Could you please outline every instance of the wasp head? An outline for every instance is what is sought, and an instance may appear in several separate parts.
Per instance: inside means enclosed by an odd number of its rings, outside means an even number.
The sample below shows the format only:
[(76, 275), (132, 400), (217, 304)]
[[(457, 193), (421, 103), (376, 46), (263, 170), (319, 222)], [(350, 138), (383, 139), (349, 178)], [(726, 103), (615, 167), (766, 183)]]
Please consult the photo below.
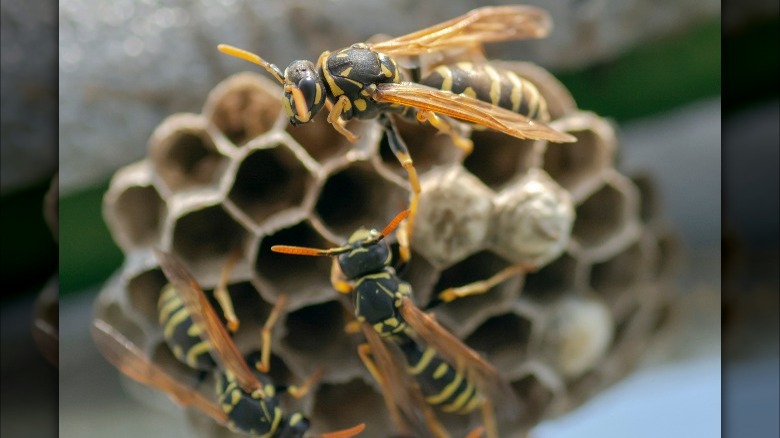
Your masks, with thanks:
[(378, 231), (361, 228), (351, 235), (346, 245), (351, 249), (337, 256), (341, 271), (351, 280), (373, 272), (378, 272), (390, 263), (392, 254), (388, 243), (382, 239), (382, 235)]
[(292, 125), (300, 124), (309, 122), (322, 107), (325, 102), (324, 85), (313, 63), (305, 60), (300, 60), (292, 62), (286, 69), (284, 75), (284, 92), (283, 105)]

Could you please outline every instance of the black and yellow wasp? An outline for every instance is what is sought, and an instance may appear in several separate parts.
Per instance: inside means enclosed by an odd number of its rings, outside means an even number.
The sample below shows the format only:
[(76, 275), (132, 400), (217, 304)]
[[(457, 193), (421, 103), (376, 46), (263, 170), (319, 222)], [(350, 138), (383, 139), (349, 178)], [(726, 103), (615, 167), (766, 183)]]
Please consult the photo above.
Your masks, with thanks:
[(410, 232), (420, 190), (419, 180), (407, 148), (400, 137), (389, 114), (394, 112), (416, 117), (420, 122), (428, 121), (441, 132), (449, 134), (457, 146), (469, 152), (473, 146), (470, 140), (461, 136), (448, 120), (438, 114), (483, 126), (523, 139), (539, 139), (557, 142), (574, 142), (576, 137), (554, 130), (543, 122), (550, 120), (545, 101), (533, 84), (512, 72), (493, 67), (489, 63), (479, 64), (465, 62), (439, 66), (418, 79), (420, 71), (401, 69), (396, 59), (412, 62), (422, 55), (455, 51), (480, 51), (483, 43), (543, 37), (549, 33), (551, 22), (546, 11), (533, 7), (516, 5), (477, 8), (461, 16), (407, 35), (375, 43), (358, 43), (336, 51), (322, 53), (316, 64), (306, 60), (293, 61), (284, 71), (255, 54), (223, 44), (218, 47), (223, 52), (262, 66), (284, 86), (283, 106), (292, 125), (308, 123), (323, 106), (329, 109), (328, 122), (351, 142), (358, 138), (344, 126), (349, 119), (379, 119), (386, 131), (389, 146), (408, 173), (413, 195), (406, 230)]
[[(155, 251), (161, 266), (170, 282), (161, 298), (160, 315), (166, 315), (169, 330), (177, 335), (166, 336), (166, 342), (174, 345), (172, 349), (177, 358), (196, 370), (215, 372), (217, 402), (205, 396), (190, 385), (181, 382), (146, 357), (143, 352), (121, 333), (99, 317), (93, 322), (92, 333), (99, 350), (117, 368), (132, 379), (165, 392), (181, 405), (192, 406), (235, 432), (266, 438), (290, 438), (306, 436), (311, 424), (300, 412), (285, 414), (278, 395), (284, 391), (297, 398), (302, 397), (319, 377), (316, 373), (308, 378), (302, 386), (276, 385), (268, 374), (270, 366), (271, 331), (286, 301), (284, 294), (278, 299), (262, 330), (262, 350), (245, 356), (241, 354), (197, 282), (176, 257), (161, 251)], [(361, 424), (352, 428), (318, 435), (323, 438), (348, 438), (361, 432), (366, 425)], [(185, 354), (176, 354), (177, 349)]]
[[(334, 257), (331, 273), (331, 282), (337, 291), (345, 294), (354, 292), (354, 313), (368, 342), (359, 347), (359, 355), (369, 370), (382, 387), (385, 400), (394, 421), (403, 433), (407, 434), (424, 422), (426, 429), (437, 437), (449, 436), (431, 411), (429, 405), (438, 407), (441, 411), (465, 415), (481, 408), (484, 427), (489, 438), (498, 437), (494, 408), (500, 408), (504, 415), (517, 415), (516, 401), (511, 388), (495, 368), (415, 305), (411, 296), (411, 286), (399, 278), (391, 264), (392, 252), (385, 238), (411, 213), (407, 210), (394, 218), (381, 232), (362, 228), (352, 234), (345, 245), (328, 249), (320, 249), (283, 245), (272, 246), (272, 251), (294, 255)], [(440, 296), (443, 301), (485, 292), (500, 281), (527, 269), (525, 265), (512, 265), (486, 280), (473, 283), (465, 287), (444, 291)], [(399, 349), (404, 363), (391, 351), (383, 340)], [(412, 378), (417, 385), (408, 383)]]

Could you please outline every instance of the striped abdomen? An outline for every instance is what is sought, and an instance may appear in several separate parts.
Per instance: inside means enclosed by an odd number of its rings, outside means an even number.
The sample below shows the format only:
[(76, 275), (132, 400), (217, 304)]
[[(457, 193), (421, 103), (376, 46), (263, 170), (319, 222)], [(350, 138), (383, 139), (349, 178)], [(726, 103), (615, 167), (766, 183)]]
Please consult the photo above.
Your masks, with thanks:
[(215, 368), (216, 364), (211, 355), (211, 349), (209, 344), (200, 338), (200, 328), (195, 325), (174, 286), (168, 284), (163, 288), (158, 301), (158, 310), (159, 322), (163, 329), (164, 339), (178, 360), (194, 369), (202, 371), (209, 371)]
[(474, 383), (468, 380), (465, 375), (452, 367), (432, 348), (422, 346), (410, 338), (404, 338), (398, 344), (407, 361), (407, 372), (413, 376), (418, 383), (427, 403), (436, 406), (444, 412), (460, 414), (466, 414), (481, 406), (482, 398)]
[(455, 64), (438, 66), (419, 81), (421, 84), (458, 94), (463, 94), (541, 121), (549, 121), (550, 117), (545, 100), (534, 85), (529, 81), (508, 70), (497, 68), (489, 64), (476, 64), (469, 62), (460, 62)]
[(279, 401), (276, 397), (274, 385), (267, 376), (256, 374), (261, 381), (266, 396), (262, 396), (258, 393), (250, 394), (241, 389), (234, 375), (230, 371), (217, 374), (216, 388), (220, 405), (229, 418), (229, 426), (232, 430), (258, 437), (275, 437), (285, 424), (285, 419)]

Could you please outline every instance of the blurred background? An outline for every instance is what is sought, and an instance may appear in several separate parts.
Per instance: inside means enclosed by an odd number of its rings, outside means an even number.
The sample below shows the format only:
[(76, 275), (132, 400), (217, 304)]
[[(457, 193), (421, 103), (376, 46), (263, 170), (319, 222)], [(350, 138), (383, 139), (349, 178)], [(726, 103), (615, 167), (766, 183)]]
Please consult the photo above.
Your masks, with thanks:
[[(199, 112), (209, 90), (227, 76), (248, 66), (216, 52), (216, 45), (223, 42), (250, 49), (282, 67), (294, 59), (316, 59), (320, 52), (364, 40), (378, 31), (398, 36), (479, 7), (477, 1), (337, 0), (324, 2), (280, 1), (60, 1), (58, 21), (53, 1), (2, 2), (2, 277), (2, 432), (4, 436), (53, 436), (59, 426), (60, 436), (186, 436), (181, 414), (166, 401), (151, 407), (124, 396), (116, 373), (93, 348), (88, 333), (93, 300), (103, 283), (122, 263), (122, 255), (110, 237), (101, 215), (101, 200), (113, 171), (146, 155), (149, 134), (167, 116), (176, 112)], [(777, 436), (778, 341), (778, 131), (778, 7), (776, 2), (760, 1), (719, 3), (714, 1), (564, 0), (527, 2), (549, 10), (556, 26), (548, 39), (488, 46), (490, 57), (533, 61), (551, 70), (569, 89), (580, 107), (613, 120), (618, 126), (622, 171), (645, 170), (655, 179), (664, 209), (683, 241), (685, 264), (680, 279), (684, 328), (664, 346), (648, 353), (647, 363), (636, 373), (569, 416), (541, 425), (534, 436), (719, 436)], [(56, 417), (57, 371), (34, 347), (30, 329), (39, 293), (59, 266), (59, 422)], [(59, 233), (46, 225), (42, 205), (59, 163)], [(59, 80), (54, 80), (57, 28), (59, 32)], [(55, 90), (59, 81), (59, 108), (55, 107)], [(54, 125), (58, 108), (59, 137)]]

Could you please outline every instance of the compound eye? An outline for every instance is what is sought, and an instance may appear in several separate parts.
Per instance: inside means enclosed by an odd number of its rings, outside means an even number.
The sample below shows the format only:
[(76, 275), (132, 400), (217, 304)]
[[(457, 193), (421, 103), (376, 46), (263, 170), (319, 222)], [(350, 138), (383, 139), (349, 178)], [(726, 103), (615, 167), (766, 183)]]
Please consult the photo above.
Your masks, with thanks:
[(314, 100), (316, 93), (316, 79), (309, 77), (307, 77), (300, 80), (297, 85), (301, 91), (305, 99), (306, 104), (307, 108), (311, 109), (314, 105)]

